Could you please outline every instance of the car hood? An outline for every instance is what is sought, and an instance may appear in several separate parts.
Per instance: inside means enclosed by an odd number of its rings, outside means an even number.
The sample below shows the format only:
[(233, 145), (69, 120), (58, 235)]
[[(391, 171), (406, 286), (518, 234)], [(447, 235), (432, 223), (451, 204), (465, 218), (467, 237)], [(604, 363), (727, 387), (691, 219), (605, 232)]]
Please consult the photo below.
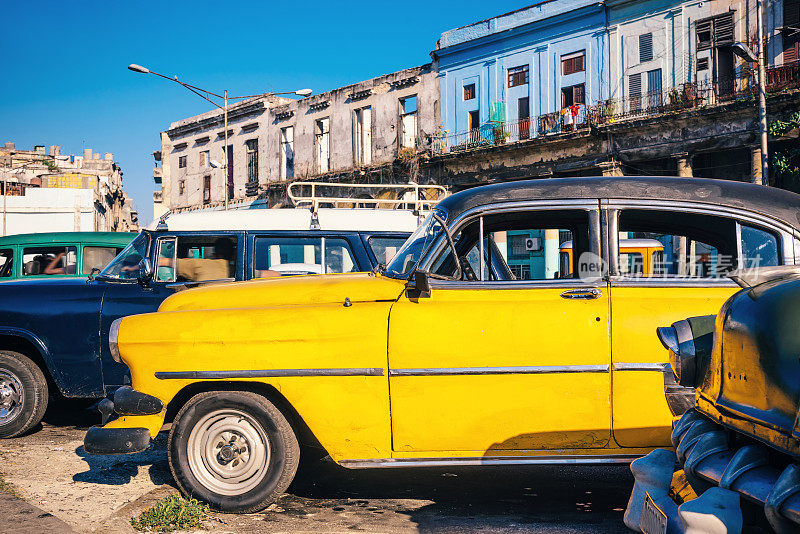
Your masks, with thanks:
[(292, 276), (233, 283), (214, 284), (181, 292), (166, 299), (160, 307), (158, 311), (183, 311), (188, 310), (248, 308), (276, 306), (344, 303), (346, 298), (352, 303), (359, 302), (392, 301), (397, 299), (405, 288), (404, 281), (370, 273), (348, 273), (345, 274)]

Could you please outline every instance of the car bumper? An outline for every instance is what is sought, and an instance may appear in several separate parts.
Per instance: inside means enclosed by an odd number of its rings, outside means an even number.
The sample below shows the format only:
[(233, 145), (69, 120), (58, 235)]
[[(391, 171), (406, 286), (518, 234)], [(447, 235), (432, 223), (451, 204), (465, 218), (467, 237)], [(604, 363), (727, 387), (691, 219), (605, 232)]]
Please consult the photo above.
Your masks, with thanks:
[(87, 453), (102, 455), (123, 454), (137, 453), (145, 450), (149, 447), (151, 439), (151, 435), (149, 430), (145, 428), (115, 428), (91, 427), (87, 433), (84, 440), (84, 448)]
[[(673, 428), (672, 441), (676, 451), (659, 449), (630, 464), (636, 482), (624, 516), (625, 524), (631, 529), (645, 533), (722, 532), (734, 533), (742, 530), (742, 505), (761, 508), (766, 519), (777, 533), (796, 532), (800, 524), (800, 466), (793, 462), (778, 467), (769, 463), (770, 451), (762, 445), (731, 446), (728, 442), (728, 433), (719, 425), (693, 409), (687, 412)], [(669, 491), (676, 465), (683, 469), (687, 480), (699, 497), (679, 505), (670, 496)]]

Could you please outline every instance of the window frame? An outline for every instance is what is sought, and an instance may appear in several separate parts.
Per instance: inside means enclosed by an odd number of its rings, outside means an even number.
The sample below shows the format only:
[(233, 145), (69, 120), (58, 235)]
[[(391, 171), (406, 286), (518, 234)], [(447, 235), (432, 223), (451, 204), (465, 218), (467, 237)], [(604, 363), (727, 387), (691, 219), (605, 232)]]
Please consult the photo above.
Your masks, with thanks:
[(468, 84), (463, 85), (463, 101), (468, 101), (476, 99), (476, 84), (477, 83), (473, 82)]
[[(591, 251), (600, 256), (602, 251), (601, 242), (602, 231), (598, 203), (599, 199), (582, 199), (542, 201), (506, 202), (478, 206), (460, 213), (456, 218), (448, 222), (448, 227), (453, 236), (479, 217), (522, 211), (536, 211), (573, 210), (586, 212), (589, 219), (589, 238)], [(549, 288), (600, 288), (606, 285), (605, 280), (590, 281), (577, 278), (561, 278), (541, 280), (496, 281), (486, 280), (465, 281), (430, 278), (431, 288), (452, 289), (495, 289), (499, 290)], [(417, 269), (428, 272), (445, 248), (450, 246), (443, 231), (435, 243), (429, 247), (427, 254), (419, 261)]]
[[(511, 88), (530, 84), (529, 83), (529, 71), (530, 67), (528, 63), (507, 68), (507, 87)], [(520, 75), (524, 75), (524, 81), (519, 81)]]
[(247, 182), (250, 183), (259, 181), (258, 163), (258, 137), (254, 138), (248, 139), (245, 142), (246, 165), (247, 171)]
[[(586, 86), (585, 82), (583, 83), (575, 84), (567, 86), (561, 87), (561, 108), (559, 109), (564, 109), (573, 105), (586, 105)], [(582, 87), (581, 92), (581, 102), (575, 102), (575, 92), (577, 87)], [(567, 105), (565, 97), (565, 90), (571, 90), (571, 95), (572, 103)]]
[[(567, 76), (581, 72), (586, 72), (586, 50), (582, 50), (566, 54), (560, 55), (561, 65), (561, 72), (562, 76)], [(575, 67), (575, 70), (571, 70), (567, 73), (567, 65), (575, 66), (573, 64), (580, 58), (580, 68)]]
[[(245, 280), (246, 266), (251, 263), (247, 258), (247, 250), (242, 248), (245, 242), (242, 238), (245, 233), (241, 231), (223, 231), (204, 230), (200, 231), (171, 233), (151, 236), (147, 255), (153, 262), (155, 272), (152, 281), (156, 283), (167, 284), (166, 287), (178, 288), (203, 284), (218, 281), (238, 281)], [(228, 238), (232, 240), (234, 245), (234, 267), (231, 277), (217, 280), (189, 281), (176, 281), (177, 275), (177, 254), (180, 240), (193, 239), (199, 238)], [(157, 280), (157, 272), (160, 246), (162, 241), (174, 241), (173, 264), (173, 275), (171, 281)]]
[[(249, 260), (250, 268), (250, 278), (254, 278), (256, 270), (266, 270), (256, 268), (257, 252), (259, 248), (259, 240), (270, 241), (307, 240), (316, 242), (313, 246), (320, 246), (320, 264), (315, 263), (312, 265), (320, 265), (323, 274), (342, 274), (337, 272), (328, 272), (326, 263), (326, 252), (329, 240), (340, 241), (345, 244), (355, 270), (347, 271), (342, 271), (342, 273), (350, 273), (359, 272), (361, 265), (359, 254), (355, 247), (353, 242), (344, 235), (323, 233), (325, 234), (303, 234), (287, 233), (283, 234), (257, 233), (252, 233), (252, 256)], [(266, 269), (271, 269), (273, 265), (269, 265)], [(299, 246), (295, 244), (291, 246)]]
[(619, 245), (619, 213), (625, 209), (680, 212), (729, 218), (736, 223), (737, 261), (742, 258), (740, 225), (745, 224), (774, 233), (778, 237), (779, 255), (782, 265), (795, 265), (795, 257), (793, 248), (794, 230), (780, 221), (745, 210), (721, 206), (712, 207), (699, 203), (681, 201), (621, 199), (612, 198), (603, 200), (603, 218), (606, 222), (603, 229), (603, 248), (606, 252), (606, 260), (608, 265), (610, 282), (618, 286), (683, 287), (738, 287), (735, 282), (725, 277), (715, 278), (683, 278), (679, 279), (655, 276), (634, 278), (617, 274), (616, 262), (609, 259), (618, 257)]
[[(79, 270), (82, 266), (78, 256), (79, 256), (80, 243), (73, 243), (71, 244), (27, 244), (19, 247), (20, 271), (20, 278), (30, 278), (64, 276), (80, 275)], [(25, 259), (26, 251), (32, 249), (63, 249), (65, 253), (65, 258), (63, 261), (65, 271), (63, 274), (49, 274), (42, 272), (35, 274), (29, 274), (25, 272)], [(70, 250), (73, 249), (75, 255), (74, 272), (70, 273), (66, 273), (66, 268), (68, 264), (66, 260), (66, 255)], [(32, 254), (36, 255), (38, 254), (29, 252), (26, 254)]]
[(188, 159), (188, 155), (179, 155), (178, 158), (178, 167), (179, 169), (183, 169), (187, 168)]
[[(418, 119), (419, 101), (418, 94), (415, 94), (403, 96), (398, 98), (399, 111), (400, 141), (400, 148), (416, 148), (418, 144)], [(406, 132), (406, 117), (413, 117), (413, 132)], [(405, 111), (405, 107), (406, 102), (413, 99), (415, 104), (414, 111)], [(406, 144), (407, 137), (414, 139), (410, 144)]]

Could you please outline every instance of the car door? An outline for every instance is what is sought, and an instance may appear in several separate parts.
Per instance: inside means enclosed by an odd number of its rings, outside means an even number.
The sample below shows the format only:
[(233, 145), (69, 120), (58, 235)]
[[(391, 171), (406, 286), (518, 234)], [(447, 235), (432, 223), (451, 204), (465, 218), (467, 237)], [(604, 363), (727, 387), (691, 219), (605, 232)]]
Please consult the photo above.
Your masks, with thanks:
[[(610, 201), (607, 207), (609, 255), (620, 259), (611, 263), (610, 297), (612, 316), (611, 349), (612, 356), (613, 432), (615, 441), (622, 447), (670, 446), (672, 418), (664, 393), (664, 372), (670, 373), (666, 353), (655, 335), (656, 328), (693, 316), (717, 314), (724, 301), (738, 290), (738, 286), (726, 277), (726, 273), (738, 267), (754, 267), (793, 263), (792, 246), (783, 246), (784, 235), (791, 241), (791, 236), (763, 218), (696, 205), (653, 201)], [(653, 251), (657, 263), (651, 273), (624, 268), (625, 255), (619, 253), (619, 239), (646, 239), (661, 242), (664, 251)]]
[[(231, 232), (197, 232), (189, 234), (163, 234), (154, 238), (147, 251), (153, 263), (154, 273), (151, 281), (143, 285), (134, 280), (107, 281), (104, 293), (100, 321), (100, 351), (104, 383), (108, 389), (124, 385), (128, 371), (126, 365), (113, 361), (108, 345), (108, 337), (111, 323), (120, 317), (156, 311), (163, 300), (176, 292), (209, 280), (196, 278), (206, 276), (223, 279), (243, 279), (241, 233)], [(219, 265), (228, 263), (227, 272), (220, 273)], [(225, 252), (221, 253), (223, 243)]]
[[(455, 224), (455, 244), (463, 264), (464, 280), (459, 279), (451, 251), (443, 237), (420, 266), (445, 279), (432, 279), (430, 297), (403, 294), (391, 309), (389, 325), (389, 378), (393, 448), (396, 454), (420, 452), (441, 454), (446, 450), (458, 455), (502, 455), (503, 451), (568, 450), (604, 447), (610, 441), (610, 373), (608, 300), (603, 280), (599, 276), (580, 279), (577, 267), (559, 274), (559, 243), (571, 240), (576, 243), (575, 266), (586, 261), (586, 254), (597, 259), (600, 245), (597, 201), (578, 201), (563, 207), (535, 203), (512, 211), (500, 208), (466, 216)], [(506, 264), (505, 274), (491, 267), (498, 252)]]

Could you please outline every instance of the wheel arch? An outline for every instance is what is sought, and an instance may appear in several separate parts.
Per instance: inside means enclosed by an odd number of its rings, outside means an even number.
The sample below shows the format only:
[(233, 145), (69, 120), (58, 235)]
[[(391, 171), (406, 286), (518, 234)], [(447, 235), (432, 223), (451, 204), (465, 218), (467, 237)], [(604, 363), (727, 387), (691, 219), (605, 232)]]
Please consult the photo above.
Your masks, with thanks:
[(251, 392), (265, 397), (281, 411), (291, 426), (303, 449), (309, 451), (315, 450), (322, 452), (322, 456), (328, 454), (302, 417), (287, 399), (273, 386), (267, 383), (251, 381), (203, 381), (193, 383), (186, 386), (177, 393), (167, 405), (164, 423), (172, 423), (176, 415), (187, 402), (197, 394), (218, 391)]
[(20, 353), (26, 356), (41, 369), (52, 391), (63, 392), (60, 377), (51, 365), (50, 356), (45, 344), (36, 336), (30, 332), (20, 329), (0, 328), (0, 351), (4, 350), (16, 352)]

